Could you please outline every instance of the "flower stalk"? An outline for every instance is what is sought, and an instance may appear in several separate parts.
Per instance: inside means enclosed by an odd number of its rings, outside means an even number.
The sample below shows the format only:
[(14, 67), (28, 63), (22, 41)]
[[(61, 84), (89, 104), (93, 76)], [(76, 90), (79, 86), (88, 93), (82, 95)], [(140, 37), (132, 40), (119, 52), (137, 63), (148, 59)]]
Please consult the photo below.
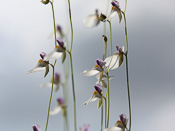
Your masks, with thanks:
[(110, 28), (110, 44), (111, 48), (109, 49), (111, 49), (110, 53), (111, 57), (113, 53), (112, 52), (112, 28), (110, 20), (107, 20), (109, 24)]
[(47, 118), (45, 129), (45, 131), (47, 131), (48, 124), (49, 118), (50, 109), (52, 97), (53, 92), (53, 88), (54, 78), (54, 66), (52, 65), (53, 70), (52, 79), (52, 84), (50, 97), (48, 109)]

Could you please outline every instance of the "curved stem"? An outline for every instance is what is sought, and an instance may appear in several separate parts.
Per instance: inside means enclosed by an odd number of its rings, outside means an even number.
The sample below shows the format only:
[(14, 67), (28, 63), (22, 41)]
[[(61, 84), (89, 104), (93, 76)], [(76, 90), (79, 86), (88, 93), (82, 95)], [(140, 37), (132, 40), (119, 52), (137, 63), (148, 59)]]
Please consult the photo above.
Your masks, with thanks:
[(74, 82), (74, 78), (73, 69), (72, 56), (71, 52), (68, 52), (70, 56), (71, 72), (72, 80), (72, 86), (73, 94), (74, 108), (74, 123), (75, 131), (77, 131), (77, 125), (76, 122), (77, 124), (76, 119), (76, 100), (75, 95)]
[(128, 42), (127, 29), (126, 17), (124, 12), (122, 10), (123, 17), (124, 15), (125, 28), (125, 32), (126, 44), (126, 55), (128, 52)]
[(54, 31), (55, 43), (55, 47), (57, 45), (56, 42), (56, 31), (55, 18), (54, 11), (53, 2), (53, 1), (49, 3), (51, 3), (52, 11), (53, 19)]
[(126, 12), (127, 4), (127, 0), (125, 0), (125, 7), (124, 14)]
[(54, 66), (52, 66), (53, 70), (52, 81), (52, 85), (50, 97), (48, 109), (47, 118), (45, 129), (45, 131), (47, 131), (48, 122), (49, 118), (50, 109), (52, 97), (53, 92), (53, 88), (54, 78)]
[(108, 21), (110, 28), (110, 40), (111, 52), (111, 57), (112, 55), (112, 28), (110, 20), (108, 20)]
[(69, 15), (71, 28), (71, 45), (69, 53), (70, 52), (71, 54), (73, 43), (73, 28), (71, 15), (71, 11), (70, 0), (68, 0), (69, 10)]

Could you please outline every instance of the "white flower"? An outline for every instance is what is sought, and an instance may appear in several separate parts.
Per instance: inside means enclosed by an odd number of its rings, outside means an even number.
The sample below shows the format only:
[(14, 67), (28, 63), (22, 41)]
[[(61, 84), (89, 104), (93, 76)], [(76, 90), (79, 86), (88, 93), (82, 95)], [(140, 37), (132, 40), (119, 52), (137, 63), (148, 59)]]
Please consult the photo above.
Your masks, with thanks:
[[(58, 91), (59, 88), (61, 83), (60, 82), (60, 75), (57, 71), (55, 74), (53, 85), (55, 88), (55, 92)], [(42, 87), (47, 87), (51, 88), (52, 86), (52, 79), (50, 82), (43, 84), (39, 85)]]
[(115, 55), (107, 57), (104, 61), (105, 62), (105, 66), (108, 70), (112, 70), (117, 68), (121, 66), (123, 62), (124, 48), (124, 46), (121, 48), (120, 49), (117, 45), (117, 49), (118, 51), (113, 54)]
[(64, 43), (62, 39), (58, 38), (57, 37), (57, 41), (59, 45), (55, 47), (54, 51), (53, 51), (47, 55), (45, 56), (44, 60), (45, 60), (55, 59), (53, 60), (58, 59), (62, 56), (62, 63), (63, 63), (66, 57), (66, 48)]
[(117, 13), (119, 17), (119, 24), (121, 22), (122, 16), (120, 6), (118, 1), (114, 0), (111, 2), (112, 6), (111, 13), (109, 15), (108, 19), (110, 19), (116, 15)]
[(45, 78), (49, 71), (49, 62), (44, 60), (46, 54), (45, 54), (43, 51), (40, 55), (42, 59), (40, 59), (35, 67), (35, 68), (32, 69), (27, 72), (27, 74), (36, 72), (40, 72), (44, 70), (47, 70), (45, 72), (45, 76), (44, 76)]
[(97, 108), (99, 108), (101, 106), (102, 102), (102, 96), (103, 98), (102, 93), (102, 87), (100, 85), (96, 84), (94, 87), (96, 91), (94, 91), (93, 95), (89, 98), (90, 99), (85, 102), (84, 101), (84, 105), (87, 105), (88, 103), (96, 101), (98, 99), (99, 99)]

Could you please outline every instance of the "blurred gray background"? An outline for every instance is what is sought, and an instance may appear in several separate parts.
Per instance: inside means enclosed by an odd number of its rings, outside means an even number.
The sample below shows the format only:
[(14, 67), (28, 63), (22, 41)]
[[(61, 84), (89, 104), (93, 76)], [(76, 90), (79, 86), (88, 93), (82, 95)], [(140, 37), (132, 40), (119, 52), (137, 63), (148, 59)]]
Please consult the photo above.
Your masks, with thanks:
[[(44, 79), (44, 72), (31, 74), (27, 75), (26, 72), (34, 67), (40, 58), (39, 56), (40, 52), (44, 51), (48, 53), (52, 51), (54, 47), (54, 39), (49, 37), (53, 30), (52, 14), (50, 5), (44, 5), (38, 0), (19, 0), (15, 1), (11, 0), (1, 0), (0, 9), (0, 54), (1, 58), (0, 73), (0, 82), (1, 86), (0, 97), (0, 130), (7, 131), (31, 131), (33, 124), (38, 123), (44, 131), (50, 92), (50, 88), (41, 89), (39, 85), (48, 81), (51, 79), (51, 73)], [(126, 13), (128, 29), (129, 49), (129, 70), (132, 108), (132, 131), (174, 131), (175, 111), (175, 68), (174, 50), (175, 32), (175, 22), (174, 7), (175, 1), (171, 0), (162, 1), (158, 0), (149, 0), (145, 1), (137, 0), (128, 1), (128, 5)], [(95, 77), (85, 77), (80, 74), (86, 69), (90, 69), (94, 66), (96, 58), (102, 58), (103, 44), (102, 36), (103, 32), (103, 26), (102, 22), (97, 28), (85, 28), (82, 23), (83, 19), (88, 15), (94, 13), (95, 9), (98, 9), (105, 14), (107, 0), (71, 0), (72, 15), (74, 31), (73, 60), (77, 106), (77, 114), (78, 128), (85, 124), (90, 124), (90, 131), (96, 131), (100, 130), (100, 110), (97, 110), (97, 102), (93, 102), (86, 106), (82, 104), (92, 95), (94, 89), (93, 87), (96, 81)], [(128, 117), (128, 107), (125, 68), (125, 62), (122, 67), (109, 74), (116, 77), (110, 81), (111, 102), (110, 119), (110, 127), (118, 120), (121, 113), (125, 113)], [(68, 15), (67, 1), (59, 0), (55, 0), (54, 4), (56, 19), (56, 24), (60, 24), (65, 32), (67, 31), (69, 22)], [(119, 25), (117, 16), (112, 19), (113, 41), (113, 46), (118, 45), (125, 45), (124, 24), (124, 20)], [(61, 113), (50, 117), (48, 131), (63, 130), (63, 119)], [(73, 114), (73, 109), (71, 83), (69, 83), (69, 123), (71, 131), (74, 131)], [(62, 90), (53, 94), (51, 109), (55, 107), (57, 97), (62, 97)], [(63, 68), (59, 59), (56, 69), (62, 73)], [(119, 0), (122, 9), (124, 9), (124, 0)], [(109, 27), (107, 24), (107, 35), (109, 38)]]

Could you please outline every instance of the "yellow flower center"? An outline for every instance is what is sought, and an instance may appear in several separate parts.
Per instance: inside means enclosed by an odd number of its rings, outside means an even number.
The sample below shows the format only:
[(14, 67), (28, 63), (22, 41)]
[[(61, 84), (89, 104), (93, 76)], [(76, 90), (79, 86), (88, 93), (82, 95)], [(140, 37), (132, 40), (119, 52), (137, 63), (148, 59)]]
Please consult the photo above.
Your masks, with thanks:
[(96, 68), (100, 66), (98, 65), (93, 66)]
[(97, 91), (95, 91), (94, 90), (93, 95), (96, 95), (97, 93)]
[(40, 63), (42, 62), (42, 59), (41, 59), (37, 62)]

